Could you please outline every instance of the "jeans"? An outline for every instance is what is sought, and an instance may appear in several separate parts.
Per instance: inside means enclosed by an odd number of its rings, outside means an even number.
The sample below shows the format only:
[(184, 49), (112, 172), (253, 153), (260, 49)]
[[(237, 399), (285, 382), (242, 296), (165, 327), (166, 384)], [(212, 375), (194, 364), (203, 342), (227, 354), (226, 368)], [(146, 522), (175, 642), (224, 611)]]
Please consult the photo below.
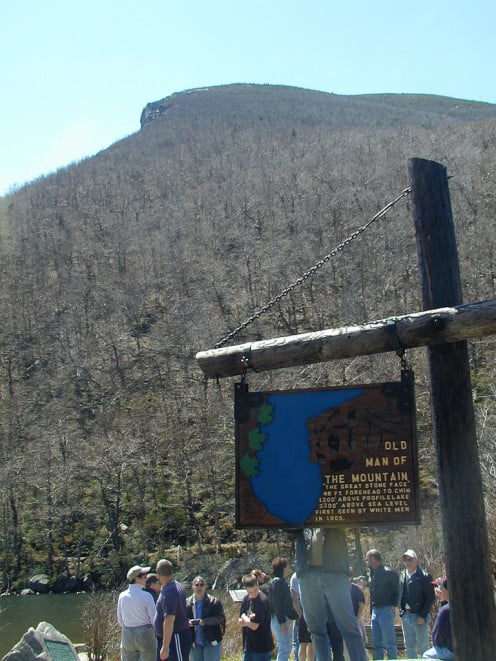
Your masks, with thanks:
[(345, 661), (344, 654), (344, 643), (343, 638), (333, 618), (332, 621), (328, 621), (327, 626), (327, 631), (330, 643), (332, 654), (332, 661)]
[(298, 635), (298, 620), (293, 621), (292, 638), (292, 644), (295, 661), (298, 661), (299, 644)]
[(273, 614), (271, 617), (271, 628), (276, 638), (278, 650), (277, 651), (277, 661), (288, 661), (291, 650), (291, 626), (292, 622), (287, 618), (285, 623), (286, 629), (286, 633), (283, 633), (282, 626), (279, 622), (277, 616)]
[(429, 629), (430, 615), (427, 615), (424, 624), (417, 624), (418, 615), (405, 611), (401, 618), (407, 658), (416, 659), (418, 654), (422, 655), (429, 647)]
[(424, 652), (422, 659), (437, 659), (443, 661), (453, 661), (454, 657), (454, 653), (446, 647), (435, 646)]
[(323, 572), (318, 568), (311, 567), (299, 575), (299, 581), (301, 602), (305, 619), (312, 638), (316, 661), (329, 661), (330, 653), (330, 644), (326, 626), (329, 618), (328, 611), (330, 611), (346, 644), (351, 661), (368, 661), (362, 638), (355, 616), (351, 599), (351, 591), (350, 582), (345, 572)]
[(190, 661), (220, 661), (222, 648), (222, 644), (220, 642), (216, 645), (212, 645), (210, 642), (206, 642), (204, 646), (193, 644), (190, 653)]
[(138, 661), (139, 658), (142, 661), (156, 661), (157, 650), (156, 652), (157, 641), (153, 627), (149, 625), (145, 626), (128, 628), (124, 627), (122, 630), (121, 645), (121, 653), (122, 661)]
[(372, 607), (371, 629), (373, 650), (373, 660), (384, 659), (384, 651), (387, 651), (388, 659), (397, 659), (398, 655), (395, 630), (394, 626), (395, 616), (395, 608), (392, 606), (387, 606), (383, 607)]

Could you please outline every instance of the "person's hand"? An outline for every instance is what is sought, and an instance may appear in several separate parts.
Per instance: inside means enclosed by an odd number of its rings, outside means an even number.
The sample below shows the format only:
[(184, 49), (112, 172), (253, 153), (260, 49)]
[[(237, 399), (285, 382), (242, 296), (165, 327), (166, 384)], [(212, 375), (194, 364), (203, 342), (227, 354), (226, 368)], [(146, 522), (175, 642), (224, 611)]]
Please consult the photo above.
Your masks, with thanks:
[(425, 623), (425, 618), (421, 617), (418, 617), (417, 620), (417, 624), (422, 625)]
[(160, 650), (160, 657), (161, 661), (165, 661), (169, 656), (169, 649), (162, 646)]
[(238, 621), (240, 623), (242, 627), (247, 627), (250, 622), (250, 617), (248, 617), (244, 612), (240, 617)]
[(285, 623), (281, 624), (281, 629), (283, 634), (286, 635), (287, 631), (287, 625), (288, 624)]

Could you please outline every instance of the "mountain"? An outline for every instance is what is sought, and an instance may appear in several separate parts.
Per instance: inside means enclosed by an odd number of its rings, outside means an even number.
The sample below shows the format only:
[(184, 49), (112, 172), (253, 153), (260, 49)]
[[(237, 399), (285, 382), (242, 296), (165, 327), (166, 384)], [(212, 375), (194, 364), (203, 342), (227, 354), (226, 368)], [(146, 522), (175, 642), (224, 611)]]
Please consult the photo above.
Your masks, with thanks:
[(194, 89), (172, 95), (161, 100), (148, 103), (143, 109), (140, 119), (141, 129), (158, 119), (176, 121), (181, 117), (212, 117), (217, 120), (250, 122), (256, 117), (270, 121), (276, 115), (278, 125), (293, 122), (315, 125), (326, 125), (333, 128), (362, 126), (388, 128), (412, 124), (429, 128), (444, 125), (448, 122), (457, 123), (495, 119), (495, 106), (490, 104), (436, 96), (404, 94), (383, 94), (344, 96), (282, 86), (236, 84), (222, 87)]
[[(234, 527), (234, 452), (231, 381), (206, 385), (194, 357), (226, 336), (370, 219), (408, 186), (407, 159), (421, 157), (442, 162), (448, 169), (466, 303), (495, 297), (496, 284), (494, 216), (496, 189), (496, 106), (434, 96), (406, 95), (341, 96), (278, 86), (233, 85), (183, 92), (146, 105), (141, 116), (142, 129), (87, 160), (42, 178), (2, 199), (0, 209), (0, 291), (2, 315), (0, 398), (0, 488), (4, 510), (0, 547), (5, 578), (21, 581), (29, 567), (41, 566), (56, 577), (69, 566), (67, 558), (85, 558), (84, 569), (108, 584), (118, 580), (129, 559), (174, 544), (216, 544), (259, 539), (260, 533), (237, 532)], [(314, 274), (236, 335), (232, 343), (359, 323), (422, 309), (411, 203), (406, 198), (321, 266)], [(248, 376), (251, 390), (352, 384), (396, 379), (400, 364), (394, 353)], [(495, 426), (494, 339), (470, 342), (489, 513), (495, 501), (491, 440)], [(426, 503), (435, 502), (435, 462), (430, 434), (428, 380), (423, 349), (407, 355), (416, 372), (422, 491)]]

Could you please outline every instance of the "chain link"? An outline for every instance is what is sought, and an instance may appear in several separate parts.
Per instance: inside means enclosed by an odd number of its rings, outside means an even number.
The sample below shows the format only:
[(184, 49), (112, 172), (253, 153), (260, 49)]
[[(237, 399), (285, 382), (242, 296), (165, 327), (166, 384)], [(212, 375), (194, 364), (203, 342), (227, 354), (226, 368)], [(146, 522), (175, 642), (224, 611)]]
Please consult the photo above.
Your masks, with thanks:
[(272, 299), (244, 322), (237, 327), (216, 344), (214, 348), (220, 348), (239, 333), (273, 307), (285, 297), (314, 274), (333, 257), (339, 253), (366, 230), (373, 223), (383, 216), (399, 202), (402, 198), (407, 196), (411, 192), (411, 188), (407, 187), (392, 201), (385, 206), (366, 223), (355, 231), (348, 237), (339, 244), (307, 271), (298, 278), (279, 294)]

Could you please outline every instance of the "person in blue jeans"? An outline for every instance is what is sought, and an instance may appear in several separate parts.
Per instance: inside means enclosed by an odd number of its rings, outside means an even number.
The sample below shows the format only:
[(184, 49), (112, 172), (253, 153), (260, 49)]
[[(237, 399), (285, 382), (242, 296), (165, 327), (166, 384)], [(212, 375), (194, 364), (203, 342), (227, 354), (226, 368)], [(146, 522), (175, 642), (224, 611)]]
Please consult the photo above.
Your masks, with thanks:
[(416, 552), (410, 548), (403, 555), (405, 569), (400, 573), (399, 592), (399, 606), (407, 658), (417, 658), (418, 654), (422, 655), (429, 647), (429, 636), (430, 612), (435, 598), (431, 575), (420, 567)]
[(291, 650), (291, 627), (292, 621), (297, 620), (298, 614), (294, 608), (289, 586), (287, 581), (290, 571), (287, 558), (278, 557), (273, 560), (271, 567), (273, 578), (270, 585), (270, 600), (272, 612), (271, 621), (271, 627), (277, 641), (277, 661), (288, 661)]
[(389, 568), (384, 566), (381, 553), (376, 549), (370, 549), (366, 555), (366, 561), (370, 570), (370, 578), (371, 630), (374, 660), (384, 659), (384, 653), (387, 652), (387, 659), (398, 659), (395, 627), (396, 606), (398, 602), (399, 586), (399, 578), (397, 573)]
[(327, 624), (331, 614), (345, 642), (351, 661), (367, 661), (367, 656), (354, 612), (348, 575), (349, 561), (345, 533), (343, 528), (318, 528), (302, 530), (297, 536), (295, 566), (299, 581), (300, 595), (303, 612), (312, 640), (316, 661), (330, 661), (330, 643), (327, 630)]

